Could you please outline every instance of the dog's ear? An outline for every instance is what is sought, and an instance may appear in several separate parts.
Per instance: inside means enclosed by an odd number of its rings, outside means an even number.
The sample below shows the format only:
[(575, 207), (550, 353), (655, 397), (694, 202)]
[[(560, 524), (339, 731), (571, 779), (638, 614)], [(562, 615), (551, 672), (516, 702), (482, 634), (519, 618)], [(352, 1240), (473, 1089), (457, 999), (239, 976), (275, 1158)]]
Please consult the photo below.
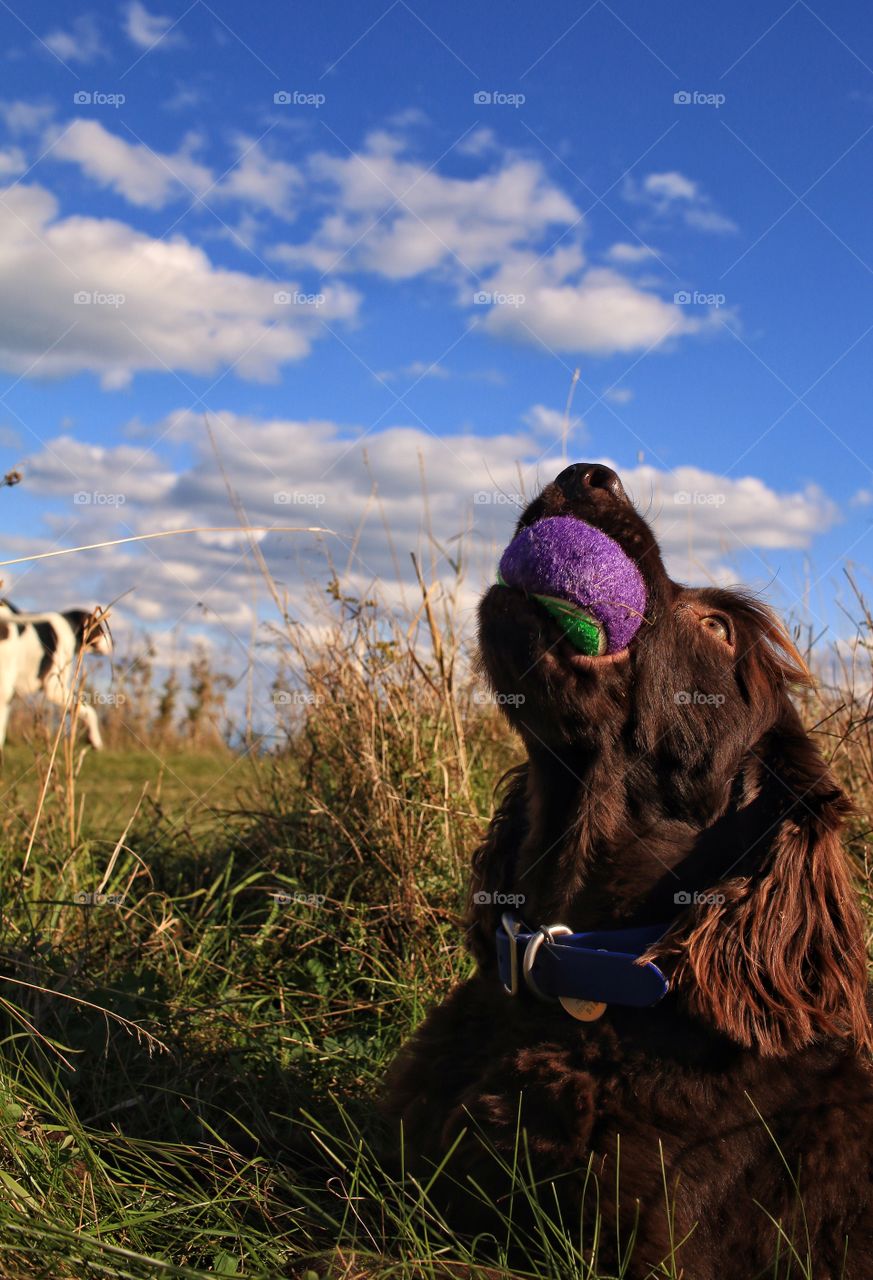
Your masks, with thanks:
[(735, 1041), (768, 1056), (782, 1055), (824, 1037), (840, 1037), (870, 1052), (873, 1040), (868, 1012), (865, 926), (848, 859), (839, 840), (842, 821), (851, 808), (791, 706), (787, 704), (779, 724), (750, 756), (748, 772), (756, 775), (755, 791), (731, 828), (738, 842), (736, 870), (710, 888), (656, 950), (661, 957), (674, 957), (673, 984), (694, 1010)]
[(472, 859), (472, 873), (466, 917), (468, 946), (483, 971), (493, 968), (496, 962), (495, 935), (502, 914), (513, 907), (498, 899), (512, 890), (512, 879), (517, 851), (527, 831), (527, 814), (528, 767), (525, 763), (510, 770), (498, 783), (502, 795), (484, 838), (474, 852)]

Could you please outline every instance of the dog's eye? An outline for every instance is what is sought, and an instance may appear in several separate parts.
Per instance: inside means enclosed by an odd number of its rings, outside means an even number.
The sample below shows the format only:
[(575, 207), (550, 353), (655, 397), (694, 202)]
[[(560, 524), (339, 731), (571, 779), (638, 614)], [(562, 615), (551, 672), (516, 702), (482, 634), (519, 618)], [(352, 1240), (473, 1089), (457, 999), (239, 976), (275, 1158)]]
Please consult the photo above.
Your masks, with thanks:
[(701, 626), (707, 630), (717, 639), (727, 644), (731, 644), (731, 637), (730, 628), (726, 620), (722, 616), (712, 614), (703, 616), (700, 620)]

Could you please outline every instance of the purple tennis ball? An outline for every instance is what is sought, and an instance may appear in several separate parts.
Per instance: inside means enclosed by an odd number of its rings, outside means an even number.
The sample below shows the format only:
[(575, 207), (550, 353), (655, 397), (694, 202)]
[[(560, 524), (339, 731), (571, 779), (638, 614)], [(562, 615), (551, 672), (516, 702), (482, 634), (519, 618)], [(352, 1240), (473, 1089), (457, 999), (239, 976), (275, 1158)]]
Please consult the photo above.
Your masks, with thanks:
[(625, 553), (616, 541), (601, 531), (572, 516), (558, 516), (542, 519), (521, 530), (506, 549), (500, 563), (499, 574), (505, 584), (535, 594), (560, 597), (580, 607), (602, 625), (607, 637), (606, 652), (615, 653), (626, 647), (641, 626), (646, 603), (645, 585), (638, 567)]

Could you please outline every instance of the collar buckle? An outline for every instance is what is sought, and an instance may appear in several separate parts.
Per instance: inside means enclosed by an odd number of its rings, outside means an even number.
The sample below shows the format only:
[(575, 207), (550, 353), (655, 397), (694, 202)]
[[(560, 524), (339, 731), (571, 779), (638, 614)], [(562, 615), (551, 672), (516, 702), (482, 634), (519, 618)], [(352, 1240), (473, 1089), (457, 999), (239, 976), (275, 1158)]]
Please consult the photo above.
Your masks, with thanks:
[(555, 937), (559, 936), (570, 935), (573, 931), (568, 927), (562, 924), (542, 925), (531, 935), (525, 948), (522, 967), (525, 983), (533, 994), (542, 1001), (550, 1003), (557, 1003), (559, 998), (548, 995), (540, 989), (533, 976), (533, 967), (538, 953), (544, 942), (552, 946)]
[(513, 917), (511, 913), (506, 912), (501, 916), (501, 924), (509, 942), (509, 983), (503, 983), (503, 988), (506, 993), (512, 996), (517, 996), (519, 988), (518, 934), (521, 930), (521, 923)]
[[(528, 989), (540, 1000), (550, 1003), (557, 1003), (559, 999), (542, 992), (533, 975), (533, 967), (540, 949), (544, 943), (551, 945), (556, 937), (569, 935), (573, 932), (568, 926), (561, 924), (541, 925), (537, 930), (530, 934), (523, 946), (521, 958), (521, 975)], [(502, 927), (509, 941), (509, 983), (503, 983), (504, 989), (509, 995), (517, 996), (520, 990), (519, 971), (519, 935), (522, 931), (522, 924), (509, 913), (504, 913), (501, 918)]]

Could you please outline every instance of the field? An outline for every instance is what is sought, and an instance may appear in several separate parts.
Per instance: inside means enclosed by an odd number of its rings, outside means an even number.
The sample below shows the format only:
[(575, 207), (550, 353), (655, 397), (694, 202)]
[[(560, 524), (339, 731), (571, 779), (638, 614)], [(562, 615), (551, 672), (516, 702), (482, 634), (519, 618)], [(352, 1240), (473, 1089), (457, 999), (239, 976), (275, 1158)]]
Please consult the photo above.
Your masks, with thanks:
[[(425, 1010), (469, 970), (460, 927), (467, 860), (491, 809), (494, 784), (517, 751), (493, 707), (483, 702), (455, 629), (450, 600), (401, 624), (370, 605), (339, 600), (328, 637), (288, 639), (297, 689), (304, 690), (282, 744), (268, 752), (235, 752), (226, 747), (118, 748), (82, 757), (58, 734), (9, 748), (3, 765), (2, 870), (2, 1089), (0, 1101), (0, 1274), (9, 1278), (256, 1276), (340, 1277), (501, 1276), (505, 1269), (480, 1267), (442, 1228), (420, 1187), (394, 1181), (379, 1168), (380, 1124), (374, 1101), (386, 1066)], [(842, 686), (808, 698), (805, 716), (863, 810), (873, 780), (868, 677), (842, 669)], [(539, 1236), (522, 1244), (531, 1275), (595, 1277), (574, 1238), (543, 1225)], [(867, 828), (860, 813), (849, 839), (861, 875), (866, 873)], [(787, 1258), (774, 1275), (804, 1277), (803, 1258)]]

